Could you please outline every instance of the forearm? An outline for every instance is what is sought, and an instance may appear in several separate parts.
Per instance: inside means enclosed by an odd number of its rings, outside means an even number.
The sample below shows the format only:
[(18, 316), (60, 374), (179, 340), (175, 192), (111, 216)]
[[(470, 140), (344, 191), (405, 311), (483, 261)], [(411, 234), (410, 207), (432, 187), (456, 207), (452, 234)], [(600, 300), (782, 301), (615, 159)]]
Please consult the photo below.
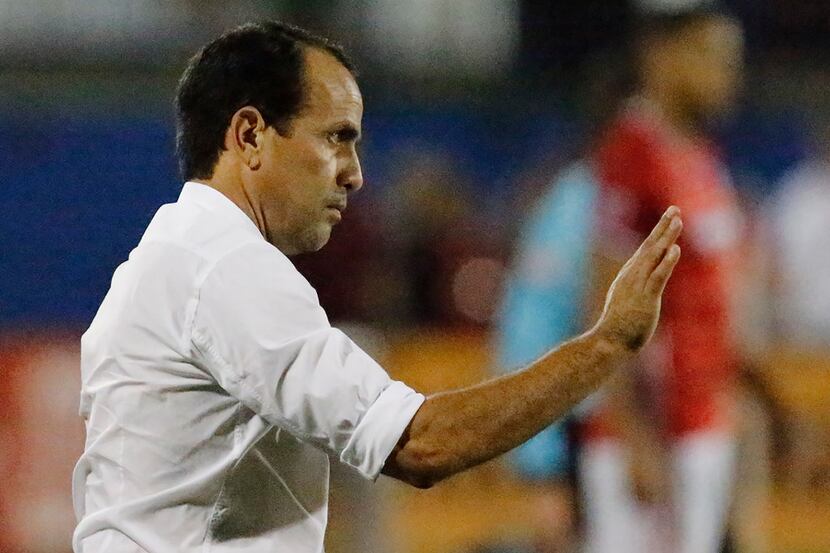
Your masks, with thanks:
[(670, 207), (649, 236), (619, 272), (610, 287), (600, 319), (591, 331), (549, 352), (523, 371), (467, 389), (435, 395), (427, 400), (416, 414), (386, 462), (384, 473), (415, 485), (425, 487), (443, 478), (488, 460), (522, 443), (560, 417), (599, 386), (619, 364), (631, 358), (653, 335), (659, 316), (661, 295), (681, 253), (675, 242), (682, 227), (677, 207)]
[(493, 458), (519, 445), (561, 417), (602, 383), (626, 355), (594, 332), (589, 332), (562, 345), (546, 354), (524, 370), (465, 389), (437, 394), (428, 398), (411, 422), (408, 432), (391, 457), (385, 472), (414, 484), (425, 486)]

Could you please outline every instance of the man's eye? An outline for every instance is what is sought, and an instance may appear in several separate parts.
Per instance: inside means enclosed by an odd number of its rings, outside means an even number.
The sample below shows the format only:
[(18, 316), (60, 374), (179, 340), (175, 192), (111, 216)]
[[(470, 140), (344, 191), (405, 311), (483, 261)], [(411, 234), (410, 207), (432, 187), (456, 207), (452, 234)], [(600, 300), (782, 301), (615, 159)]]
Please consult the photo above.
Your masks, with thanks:
[(359, 138), (359, 133), (354, 129), (348, 128), (332, 131), (327, 134), (327, 140), (331, 143), (337, 145), (350, 142), (357, 142)]

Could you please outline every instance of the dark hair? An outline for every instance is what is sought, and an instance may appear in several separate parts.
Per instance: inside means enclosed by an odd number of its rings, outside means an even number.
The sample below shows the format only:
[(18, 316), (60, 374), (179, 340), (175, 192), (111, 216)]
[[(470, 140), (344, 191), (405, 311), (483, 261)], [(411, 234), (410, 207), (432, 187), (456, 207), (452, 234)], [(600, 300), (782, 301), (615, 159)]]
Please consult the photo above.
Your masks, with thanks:
[(726, 7), (722, 3), (705, 1), (696, 6), (676, 11), (654, 12), (639, 15), (635, 32), (641, 37), (648, 38), (662, 38), (674, 36), (691, 26), (711, 20), (727, 19), (737, 21), (737, 17)]
[(190, 60), (179, 82), (175, 104), (177, 134), (176, 147), (180, 173), (183, 179), (207, 178), (211, 176), (224, 144), (224, 136), (233, 114), (242, 107), (250, 105), (261, 112), (266, 124), (273, 127), (284, 136), (289, 134), (291, 122), (303, 107), (304, 86), (303, 78), (305, 48), (317, 48), (329, 53), (354, 74), (354, 66), (340, 47), (327, 39), (313, 34), (301, 28), (273, 21), (242, 25), (227, 32), (204, 47)]
[(652, 46), (652, 41), (658, 41), (672, 38), (692, 26), (712, 20), (728, 19), (738, 22), (738, 18), (722, 3), (705, 0), (695, 6), (676, 10), (646, 10), (629, 5), (628, 19), (620, 23), (625, 26), (625, 39), (605, 53), (606, 65), (603, 69), (601, 79), (594, 79), (600, 85), (594, 93), (597, 99), (594, 116), (595, 122), (594, 127), (603, 131), (611, 119), (617, 116), (621, 104), (638, 91), (641, 85), (640, 67), (644, 51)]

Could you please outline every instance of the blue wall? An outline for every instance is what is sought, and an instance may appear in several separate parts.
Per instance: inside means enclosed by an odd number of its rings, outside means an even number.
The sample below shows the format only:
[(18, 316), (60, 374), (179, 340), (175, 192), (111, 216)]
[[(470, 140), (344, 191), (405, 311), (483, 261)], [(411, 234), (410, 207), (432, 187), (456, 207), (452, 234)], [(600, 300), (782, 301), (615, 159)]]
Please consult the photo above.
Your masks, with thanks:
[[(108, 287), (113, 269), (126, 258), (159, 205), (176, 199), (180, 185), (176, 174), (172, 125), (167, 115), (150, 113), (144, 116), (52, 117), (0, 117), (0, 170), (3, 192), (0, 196), (0, 327), (52, 326), (84, 328), (91, 320)], [(396, 154), (412, 146), (448, 152), (477, 187), (476, 197), (486, 205), (502, 207), (512, 194), (508, 185), (512, 176), (549, 153), (573, 148), (581, 131), (577, 124), (552, 112), (528, 117), (505, 106), (491, 111), (452, 107), (405, 111), (386, 107), (373, 110), (364, 123), (367, 138), (363, 158), (367, 183), (374, 188), (383, 187)], [(748, 167), (761, 171), (768, 182), (799, 156), (797, 133), (789, 123), (747, 118), (728, 133), (729, 156), (743, 172)]]
[(3, 326), (37, 324), (73, 327), (88, 324), (107, 289), (111, 273), (134, 245), (160, 203), (174, 200), (177, 194), (172, 132), (166, 122), (160, 119), (96, 120), (65, 118), (36, 120), (11, 118), (0, 121), (0, 171), (3, 189), (0, 223), (0, 322)]

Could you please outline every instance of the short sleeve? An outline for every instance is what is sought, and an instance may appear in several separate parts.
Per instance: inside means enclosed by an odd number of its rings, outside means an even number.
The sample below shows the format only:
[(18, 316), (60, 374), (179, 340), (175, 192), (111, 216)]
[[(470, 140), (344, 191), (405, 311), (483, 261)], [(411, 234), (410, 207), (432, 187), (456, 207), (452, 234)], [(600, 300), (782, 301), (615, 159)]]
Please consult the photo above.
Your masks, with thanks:
[(650, 228), (649, 212), (656, 201), (656, 167), (653, 149), (645, 136), (633, 129), (619, 125), (610, 130), (598, 148), (595, 160), (600, 183), (600, 195), (597, 212), (599, 222), (596, 247), (600, 253), (612, 259), (625, 260), (635, 250)]
[(373, 359), (339, 330), (331, 327), (313, 289), (278, 250), (264, 242), (249, 244), (225, 256), (208, 273), (200, 287), (191, 330), (192, 353), (224, 390), (270, 423), (285, 429), (300, 439), (335, 455), (368, 478), (376, 478), (388, 456), (425, 398), (402, 383), (393, 381)]

